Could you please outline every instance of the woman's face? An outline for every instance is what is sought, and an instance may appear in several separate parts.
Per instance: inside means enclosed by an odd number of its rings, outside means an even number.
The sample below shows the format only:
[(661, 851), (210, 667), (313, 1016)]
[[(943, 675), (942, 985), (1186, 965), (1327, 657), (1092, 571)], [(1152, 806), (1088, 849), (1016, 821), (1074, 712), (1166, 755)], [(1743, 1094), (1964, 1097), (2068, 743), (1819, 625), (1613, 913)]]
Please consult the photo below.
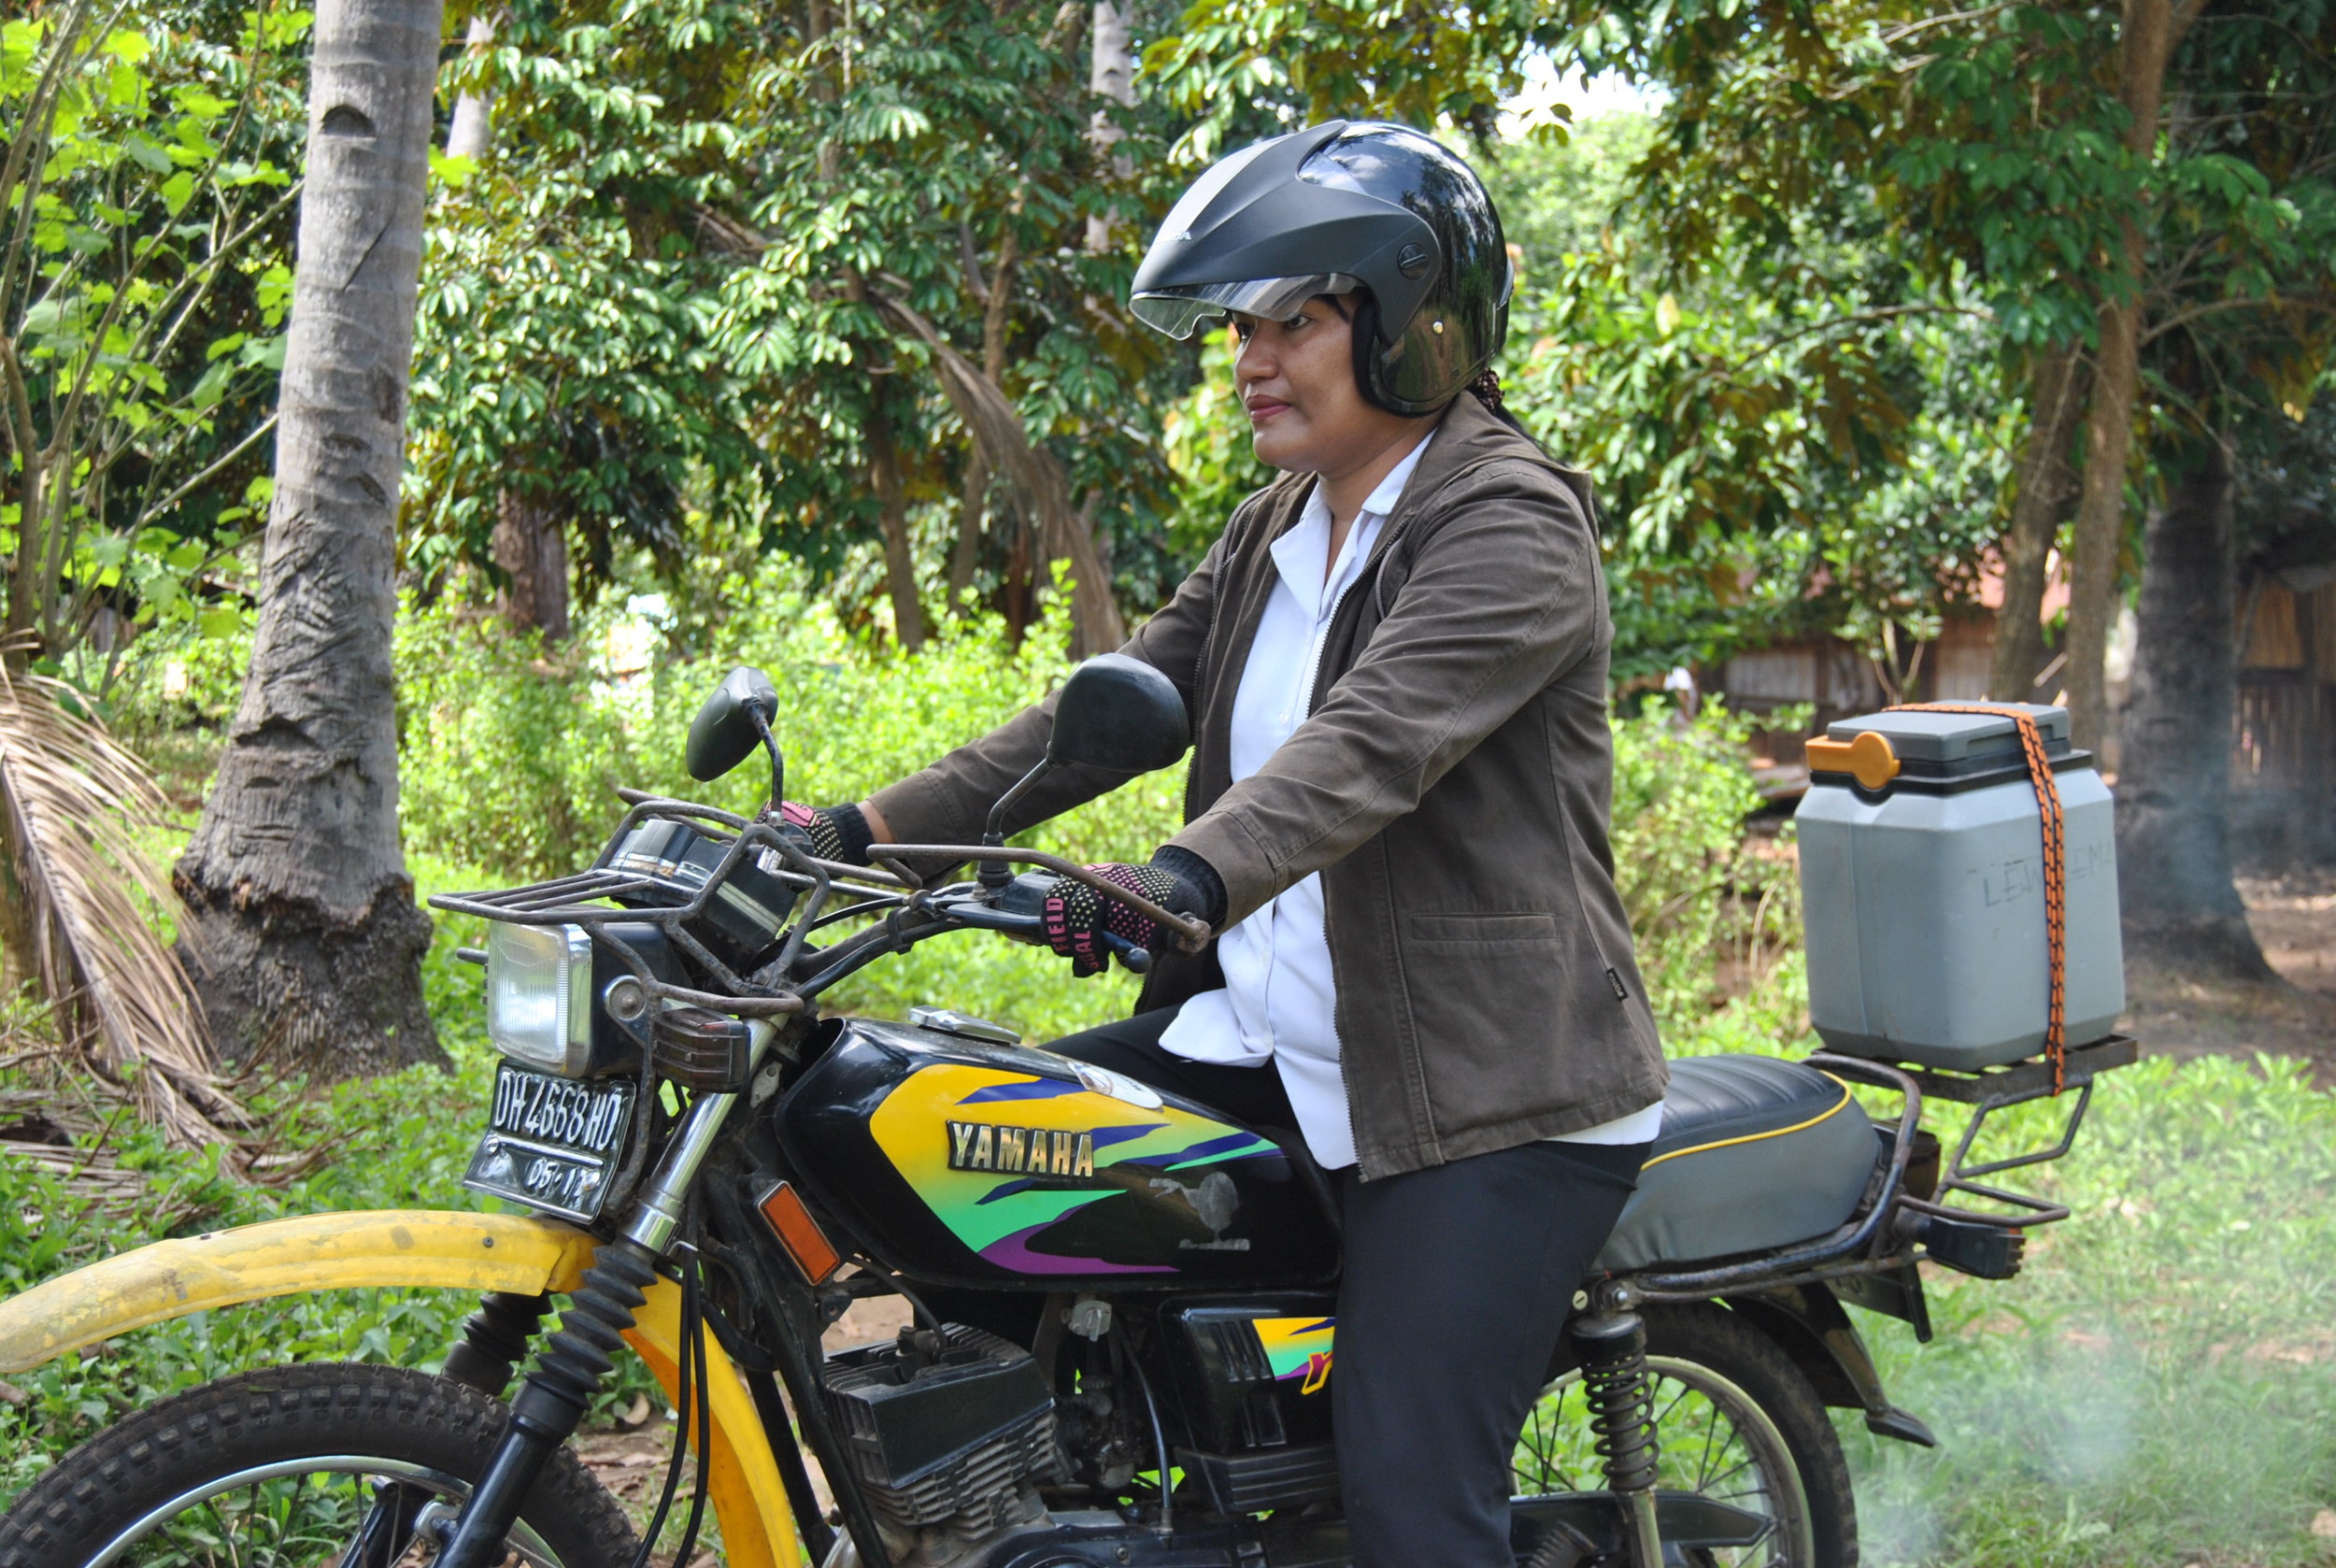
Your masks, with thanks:
[(1353, 372), (1351, 322), (1329, 298), (1316, 297), (1287, 320), (1270, 321), (1235, 313), (1232, 320), (1242, 343), (1235, 363), (1236, 386), (1248, 417), (1258, 459), (1280, 470), (1337, 477), (1373, 460), (1395, 440), (1415, 430), (1416, 423), (1364, 402)]

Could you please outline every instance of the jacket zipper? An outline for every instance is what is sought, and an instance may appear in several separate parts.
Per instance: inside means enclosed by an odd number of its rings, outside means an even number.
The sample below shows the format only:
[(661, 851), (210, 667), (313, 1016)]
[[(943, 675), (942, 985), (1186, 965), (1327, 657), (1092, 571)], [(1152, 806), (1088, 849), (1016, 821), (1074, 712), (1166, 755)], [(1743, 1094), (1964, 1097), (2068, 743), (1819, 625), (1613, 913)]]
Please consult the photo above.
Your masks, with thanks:
[[(1350, 1144), (1354, 1148), (1359, 1174), (1361, 1168), (1362, 1155), (1350, 1087), (1345, 1065), (1344, 1042), (1337, 1017), (1340, 993), (1334, 954), (1329, 933), (1329, 902), (1326, 891), (1321, 900), (1321, 934), (1326, 954), (1331, 959), (1332, 971), (1332, 1010), (1330, 1024), (1337, 1054), (1337, 1066)], [(1336, 593), (1326, 616), (1318, 623), (1316, 644), (1303, 691), (1308, 720), (1314, 707), (1316, 685), (1327, 648), (1328, 635), (1348, 593), (1352, 592), (1371, 564), (1367, 561), (1355, 578)]]

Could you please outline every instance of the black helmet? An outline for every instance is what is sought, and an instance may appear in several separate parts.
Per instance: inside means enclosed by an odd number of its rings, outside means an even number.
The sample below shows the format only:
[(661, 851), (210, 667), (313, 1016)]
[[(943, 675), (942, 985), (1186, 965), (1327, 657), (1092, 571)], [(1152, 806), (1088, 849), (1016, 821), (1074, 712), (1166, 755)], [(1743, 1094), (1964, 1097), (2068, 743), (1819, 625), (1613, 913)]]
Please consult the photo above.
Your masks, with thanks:
[(1248, 147), (1216, 163), (1169, 213), (1134, 278), (1130, 306), (1142, 321), (1174, 337), (1187, 338), (1201, 321), (1232, 311), (1275, 320), (1288, 315), (1313, 295), (1368, 291), (1354, 322), (1356, 376), (1365, 400), (1390, 412), (1416, 417), (1438, 412), (1484, 370), (1504, 339), (1513, 276), (1496, 211), (1481, 181), (1462, 160), (1418, 132), (1389, 123), (1333, 121)]

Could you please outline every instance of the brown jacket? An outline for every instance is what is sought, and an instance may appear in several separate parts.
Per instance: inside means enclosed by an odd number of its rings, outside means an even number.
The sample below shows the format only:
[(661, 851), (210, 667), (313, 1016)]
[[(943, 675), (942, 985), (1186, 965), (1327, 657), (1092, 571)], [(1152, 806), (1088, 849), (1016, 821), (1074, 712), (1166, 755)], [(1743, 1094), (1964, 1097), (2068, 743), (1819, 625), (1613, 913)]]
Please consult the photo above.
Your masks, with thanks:
[[(1606, 687), (1611, 629), (1594, 529), (1574, 477), (1466, 395), (1446, 414), (1360, 577), (1339, 603), (1324, 649), (1310, 718), (1247, 779), (1230, 778), (1230, 725), (1238, 681), (1277, 573), (1268, 548), (1297, 520), (1312, 480), (1288, 476), (1244, 502), (1203, 563), (1122, 650), (1167, 673), (1184, 694), (1196, 729), (1184, 829), (1171, 841), (1204, 857), (1222, 877), (1234, 922), (1311, 873), (1321, 872), (1345, 1072), (1364, 1177), (1380, 1177), (1579, 1130), (1639, 1110), (1659, 1099), (1667, 1076), (1614, 878), (1607, 835), (1612, 764)], [(1052, 699), (874, 798), (901, 840), (976, 842), (987, 809), (1044, 751)], [(1127, 776), (1079, 768), (1050, 776), (1018, 806), (1011, 831), (1044, 820), (1120, 784)], [(1161, 957), (1142, 1005), (1169, 1005), (1222, 981), (1211, 952)]]

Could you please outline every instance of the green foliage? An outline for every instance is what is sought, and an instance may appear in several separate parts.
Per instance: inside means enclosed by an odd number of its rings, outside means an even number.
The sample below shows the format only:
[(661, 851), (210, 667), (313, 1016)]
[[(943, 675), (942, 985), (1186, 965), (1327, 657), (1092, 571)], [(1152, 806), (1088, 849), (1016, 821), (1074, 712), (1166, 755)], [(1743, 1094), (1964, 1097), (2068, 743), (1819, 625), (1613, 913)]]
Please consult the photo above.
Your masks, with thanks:
[[(407, 614), (400, 624), (403, 820), (408, 845), (514, 879), (565, 874), (591, 859), (623, 808), (612, 791), (622, 784), (750, 811), (761, 805), (768, 779), (749, 766), (711, 786), (690, 779), (682, 764), (684, 734), (707, 691), (733, 664), (752, 663), (774, 676), (782, 699), (774, 728), (787, 753), (790, 795), (816, 802), (854, 800), (926, 764), (1038, 699), (1067, 672), (1059, 622), (1011, 651), (991, 619), (950, 626), (922, 655), (906, 655), (841, 631), (832, 611), (796, 587), (762, 598), (755, 620), (697, 660), (654, 659), (649, 669), (616, 674), (600, 661), (611, 621), (603, 618), (558, 664), (538, 660), (534, 645), (442, 608)], [(1034, 846), (1090, 859), (1125, 858), (1175, 831), (1181, 773), (1149, 778), (1114, 797), (1108, 812), (1091, 805), (1027, 835)]]
[[(400, 623), (403, 819), (408, 849), (474, 868), (490, 881), (511, 882), (563, 874), (590, 861), (623, 811), (613, 790), (623, 784), (750, 812), (761, 805), (767, 779), (750, 764), (713, 786), (691, 780), (681, 763), (687, 726), (709, 690), (734, 663), (751, 663), (774, 676), (783, 705), (773, 727), (787, 752), (790, 796), (819, 804), (857, 800), (993, 727), (1040, 697), (1068, 671), (1061, 610), (1014, 652), (990, 618), (950, 623), (919, 656), (842, 632), (831, 611), (775, 571), (765, 579), (752, 625), (734, 624), (704, 658), (657, 661), (646, 673), (614, 676), (590, 650), (609, 646), (606, 618), (591, 621), (560, 664), (538, 661), (534, 646), (441, 609), (409, 614)], [(1045, 1036), (1123, 1016), (1134, 988), (1124, 976), (1074, 986), (1052, 955), (970, 934), (943, 939), (855, 978), (839, 1002), (897, 1016), (910, 1004), (942, 1000)], [(1182, 767), (1149, 777), (1022, 836), (1018, 842), (1083, 861), (1141, 858), (1181, 825)]]
[(1750, 726), (1716, 703), (1707, 703), (1692, 724), (1659, 703), (1647, 701), (1636, 716), (1616, 720), (1612, 844), (1618, 890), (1631, 915), (1638, 960), (1667, 1042), (1699, 1030), (1720, 1001), (1721, 963), (1757, 961), (1798, 936), (1796, 891), (1789, 864), (1762, 855), (1760, 842), (1746, 834), (1746, 820), (1763, 804), (1744, 760)]
[(1635, 229), (1642, 217), (1628, 207), (1633, 191), (1630, 173), (1649, 149), (1656, 129), (1651, 116), (1615, 112), (1574, 123), (1564, 140), (1545, 136), (1505, 141), (1487, 147), (1474, 161), (1502, 218), (1505, 240), (1517, 250), (1517, 281), (1521, 288), (1539, 288), (1545, 274), (1555, 276), (1569, 256), (1595, 253)]
[(1594, 476), (1604, 510), (1618, 680), (1717, 661), (1737, 646), (1815, 632), (1838, 632), (1883, 658), (1902, 626), (1930, 637), (1944, 606), (1972, 592), (1985, 551), (2001, 527), (2001, 498), (2020, 412), (1993, 396), (1992, 340), (1954, 296), (1910, 303), (1874, 248), (1848, 248), (1773, 268), (1747, 252), (1742, 268), (1674, 291), (1645, 281), (1656, 267), (1647, 237), (1609, 235), (1598, 249), (1565, 256), (1515, 306), (1518, 335), (1534, 335), (1512, 351), (1511, 404), (1548, 448)]
[(482, 94), (501, 148), (445, 179), (432, 210), (413, 376), (409, 557), (426, 574), (458, 554), (489, 563), (489, 537), (505, 497), (548, 511), (571, 535), (584, 584), (608, 581), (619, 555), (645, 548), (673, 570), (691, 520), (717, 526), (755, 510), (764, 463), (748, 422), (769, 389), (734, 371), (712, 341), (722, 285), (737, 259), (702, 237), (701, 222), (735, 196), (742, 138), (733, 79), (717, 62), (768, 47), (769, 27), (753, 8), (716, 3), (649, 8), (517, 6), (500, 17), (493, 49), (460, 58), (448, 86)]
[[(1123, 296), (1147, 214), (1164, 203), (1152, 113), (1098, 99), (1086, 89), (1085, 12), (1044, 4), (860, 5), (839, 15), (698, 0), (663, 7), (514, 6), (449, 80), (493, 104), (498, 143), (435, 207), (415, 381), (417, 562), (432, 571), (454, 554), (485, 563), (498, 508), (516, 498), (544, 509), (578, 542), (586, 584), (608, 581), (636, 547), (672, 581), (703, 538), (742, 536), (796, 555), (858, 609), (882, 568), (880, 535), (895, 525), (933, 576), (967, 507), (977, 513), (970, 584), (1022, 620), (1056, 543), (1033, 539), (1030, 500), (1000, 482), (968, 496), (968, 437), (924, 341), (884, 301), (906, 304), (996, 384), (1068, 476), (1073, 504), (1090, 506), (1132, 602), (1155, 603), (1176, 565), (1161, 555), (1158, 521), (1170, 498), (1158, 413), (1190, 379), (1190, 363), (1102, 303)], [(903, 518), (885, 518), (877, 472), (898, 471)], [(1125, 134), (1118, 164), (1099, 152), (1097, 113)], [(1090, 219), (1113, 220), (1107, 244), (1090, 238)]]
[[(1501, 103), (1523, 88), (1526, 51), (1556, 43), (1560, 34), (1547, 9), (1509, 0), (1474, 6), (1395, 5), (1377, 0), (1305, 4), (1296, 0), (1197, 0), (1186, 9), (1175, 33), (1154, 43), (1145, 55), (1145, 72), (1167, 101), (1194, 119), (1178, 150), (1195, 162), (1207, 162), (1256, 136), (1332, 118), (1390, 120), (1426, 127), (1451, 122), (1488, 141)], [(1259, 108), (1278, 109), (1285, 124), (1259, 126)]]
[[(291, 1097), (265, 1107), (280, 1117), (280, 1134), (292, 1148), (330, 1145), (336, 1158), (316, 1175), (276, 1192), (221, 1177), (215, 1148), (201, 1156), (166, 1150), (156, 1133), (129, 1119), (115, 1123), (109, 1137), (122, 1166), (146, 1172), (150, 1189), (132, 1211), (89, 1206), (64, 1184), (18, 1162), (0, 1162), (0, 1291), (13, 1292), (46, 1276), (153, 1240), (300, 1213), (392, 1206), (472, 1207), (477, 1202), (456, 1185), (491, 1076), (491, 1059), (474, 1048), (452, 1076), (426, 1067), (381, 1080), (341, 1086), (307, 1103)], [(13, 1382), (29, 1397), (20, 1404), (0, 1404), (0, 1496), (11, 1495), (52, 1459), (105, 1424), (162, 1398), (232, 1372), (298, 1360), (352, 1360), (434, 1365), (473, 1304), (447, 1292), (368, 1290), (298, 1297), (195, 1315), (105, 1345), (96, 1353), (17, 1375)]]
[[(306, 42), (306, 10), (207, 14), (192, 7), (121, 12), (78, 3), (0, 27), (0, 113), (8, 124), (0, 231), (0, 549), (14, 563), (5, 587), (6, 631), (34, 633), (51, 660), (78, 649), (101, 606), (131, 623), (215, 623), (202, 583), (219, 550), (251, 530), (269, 492), (263, 461), (292, 281), (286, 264), (292, 195), (285, 140), (301, 121), (296, 51)], [(75, 674), (101, 688), (113, 672), (109, 662)]]

